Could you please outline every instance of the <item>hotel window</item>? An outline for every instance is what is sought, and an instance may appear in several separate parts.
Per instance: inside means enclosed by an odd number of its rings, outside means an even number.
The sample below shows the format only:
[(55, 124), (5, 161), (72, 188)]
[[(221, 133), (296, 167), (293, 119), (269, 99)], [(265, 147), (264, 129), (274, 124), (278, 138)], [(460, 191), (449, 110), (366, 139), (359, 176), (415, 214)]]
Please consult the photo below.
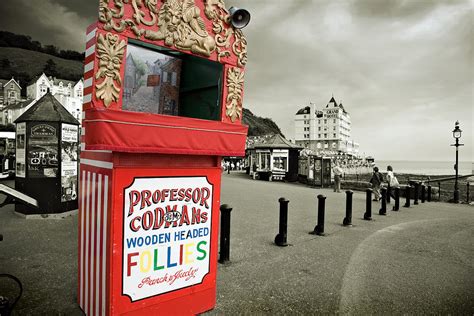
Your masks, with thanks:
[(321, 131), (321, 127), (318, 127), (318, 131)]
[(324, 138), (327, 138), (327, 133), (325, 133), (324, 136)]
[(335, 120), (334, 118), (333, 123), (336, 123), (336, 119)]
[(334, 132), (336, 129), (335, 125), (333, 128)]
[(327, 119), (324, 119), (324, 124), (327, 124)]
[(336, 138), (336, 133), (335, 134), (334, 132), (333, 137)]
[(318, 138), (321, 138), (321, 134), (318, 134)]

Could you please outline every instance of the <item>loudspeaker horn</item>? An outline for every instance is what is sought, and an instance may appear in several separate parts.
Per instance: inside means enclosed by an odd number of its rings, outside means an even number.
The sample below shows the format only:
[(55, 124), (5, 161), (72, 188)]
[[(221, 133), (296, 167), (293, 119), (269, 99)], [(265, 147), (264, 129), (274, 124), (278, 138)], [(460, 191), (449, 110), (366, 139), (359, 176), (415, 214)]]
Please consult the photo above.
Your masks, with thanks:
[(230, 17), (230, 21), (233, 27), (238, 29), (242, 29), (249, 24), (251, 15), (247, 10), (234, 7), (229, 8)]

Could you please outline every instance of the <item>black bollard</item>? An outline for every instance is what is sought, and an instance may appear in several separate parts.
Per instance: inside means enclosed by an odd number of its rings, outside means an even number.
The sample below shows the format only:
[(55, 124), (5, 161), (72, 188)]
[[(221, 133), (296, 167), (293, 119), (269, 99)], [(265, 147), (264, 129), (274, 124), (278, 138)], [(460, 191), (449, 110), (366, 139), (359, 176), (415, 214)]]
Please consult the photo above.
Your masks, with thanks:
[(381, 203), (381, 207), (379, 211), (379, 215), (386, 215), (386, 212), (387, 196), (391, 195), (389, 194), (387, 194), (387, 188), (383, 187), (382, 189), (381, 187), (381, 197), (382, 195)]
[(288, 200), (283, 197), (279, 198), (280, 208), (279, 229), (279, 233), (276, 235), (275, 240), (275, 244), (282, 247), (287, 246), (288, 246), (287, 241), (287, 233), (288, 211), (288, 206), (289, 200)]
[(441, 182), (438, 182), (438, 201), (441, 201)]
[(432, 189), (431, 185), (428, 185), (427, 190), (427, 202), (431, 202), (431, 199)]
[(400, 188), (398, 187), (397, 186), (394, 190), (394, 196), (395, 204), (392, 209), (392, 211), (399, 211), (400, 199)]
[(412, 204), (416, 205), (420, 204), (418, 202), (418, 194), (419, 186), (419, 182), (415, 182), (414, 185), (414, 203)]
[(343, 225), (346, 226), (352, 226), (352, 201), (353, 191), (349, 190), (347, 190), (346, 193), (346, 215), (344, 219), (343, 220)]
[(318, 209), (317, 220), (317, 224), (314, 229), (315, 230), (309, 233), (311, 234), (315, 234), (321, 236), (325, 236), (324, 231), (325, 211), (325, 201), (326, 197), (325, 196), (321, 194), (317, 196), (318, 200)]
[(421, 186), (421, 203), (425, 203), (426, 193), (426, 187), (423, 183)]
[(368, 188), (367, 190), (366, 188), (366, 211), (364, 214), (364, 220), (372, 220), (372, 200), (371, 202), (372, 196), (372, 189)]
[(410, 206), (411, 190), (411, 186), (407, 185), (405, 188), (406, 201), (404, 207), (409, 208)]
[(470, 182), (467, 182), (466, 195), (466, 203), (469, 204), (470, 202)]
[(387, 190), (386, 198), (386, 202), (388, 203), (392, 202), (390, 201), (390, 197), (391, 197), (389, 193), (390, 193), (391, 189), (390, 185), (389, 183), (386, 190)]
[(232, 209), (228, 204), (223, 204), (220, 208), (221, 213), (220, 240), (220, 250), (219, 254), (220, 254), (218, 262), (222, 264), (229, 261), (230, 255), (230, 227), (231, 213)]

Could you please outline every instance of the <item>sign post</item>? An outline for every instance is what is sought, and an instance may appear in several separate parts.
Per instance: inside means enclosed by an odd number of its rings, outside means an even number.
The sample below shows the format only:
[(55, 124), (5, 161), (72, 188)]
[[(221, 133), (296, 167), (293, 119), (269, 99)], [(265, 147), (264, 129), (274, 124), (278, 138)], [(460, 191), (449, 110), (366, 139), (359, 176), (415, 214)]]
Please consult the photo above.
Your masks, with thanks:
[(88, 315), (198, 314), (214, 308), (216, 299), (217, 254), (221, 175), (221, 160), (223, 156), (243, 156), (248, 127), (241, 125), (246, 41), (241, 31), (232, 27), (229, 13), (220, 1), (188, 0), (186, 7), (179, 1), (160, 1), (158, 5), (146, 0), (143, 5), (100, 0), (99, 21), (88, 28), (86, 53), (83, 122), (81, 137), (79, 229), (79, 274), (78, 299), (80, 307)]

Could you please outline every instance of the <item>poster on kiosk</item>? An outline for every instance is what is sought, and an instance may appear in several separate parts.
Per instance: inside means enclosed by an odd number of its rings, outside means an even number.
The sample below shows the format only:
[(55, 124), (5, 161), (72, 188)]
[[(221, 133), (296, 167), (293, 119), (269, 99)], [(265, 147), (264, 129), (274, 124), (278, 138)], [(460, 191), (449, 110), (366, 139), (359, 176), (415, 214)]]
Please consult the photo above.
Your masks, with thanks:
[(247, 59), (247, 44), (241, 28), (247, 24), (250, 16), (247, 11), (234, 8), (227, 10), (222, 0), (100, 0), (98, 21), (88, 28), (84, 80), (84, 97), (79, 178), (79, 252), (78, 303), (86, 315), (157, 315), (198, 314), (214, 308), (216, 300), (216, 284), (221, 176), (221, 160), (223, 156), (243, 156), (248, 126), (242, 125), (244, 69)]

